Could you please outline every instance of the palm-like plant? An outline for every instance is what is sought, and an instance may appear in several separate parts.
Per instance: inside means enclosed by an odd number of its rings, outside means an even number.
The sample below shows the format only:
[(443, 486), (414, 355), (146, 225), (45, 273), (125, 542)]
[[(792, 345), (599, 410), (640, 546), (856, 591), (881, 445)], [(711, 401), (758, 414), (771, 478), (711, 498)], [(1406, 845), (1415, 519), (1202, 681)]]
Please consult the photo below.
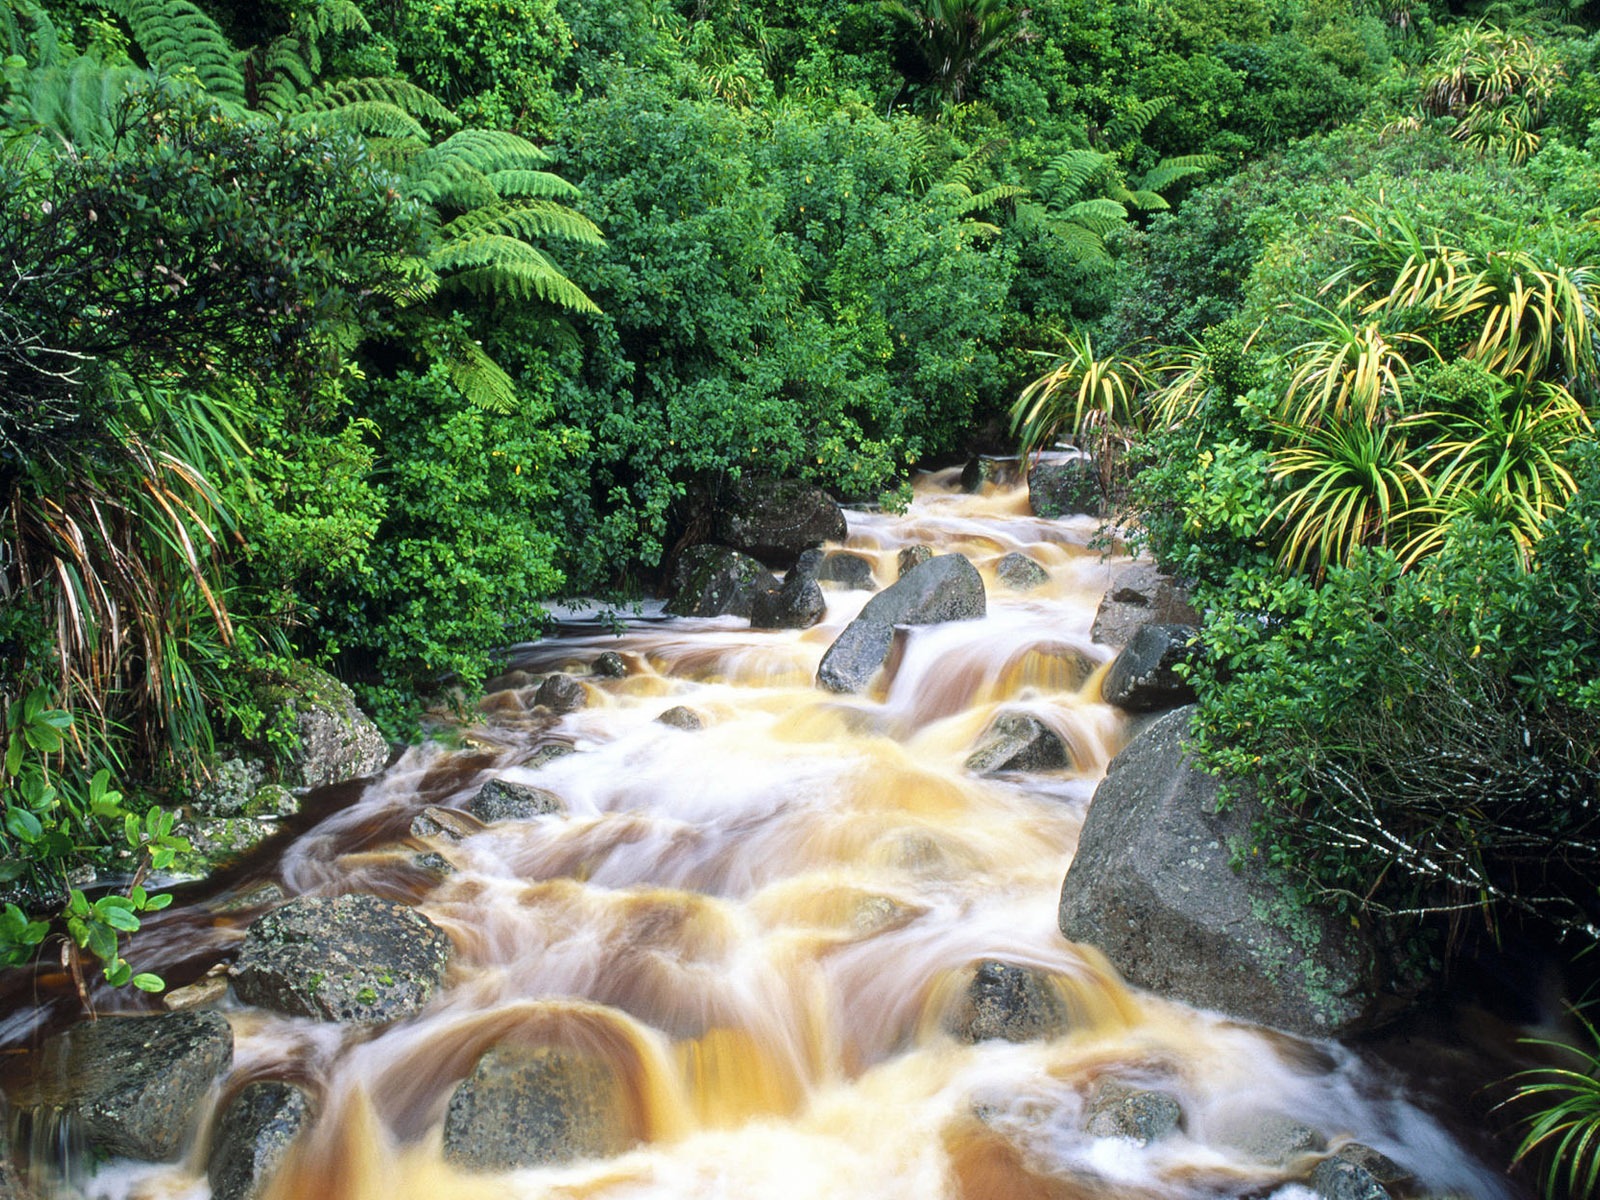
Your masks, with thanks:
[(1137, 427), (1141, 415), (1136, 400), (1147, 381), (1142, 362), (1137, 357), (1117, 352), (1097, 356), (1090, 333), (1080, 329), (1066, 335), (1064, 354), (1035, 353), (1052, 361), (1052, 367), (1025, 387), (1012, 407), (1012, 432), (1018, 436), (1020, 452), (1026, 456), (1044, 449), (1065, 433), (1095, 457), (1100, 472), (1102, 487), (1109, 488), (1117, 449), (1126, 443), (1130, 432)]
[(1385, 331), (1377, 321), (1353, 322), (1342, 312), (1319, 307), (1310, 324), (1322, 335), (1297, 347), (1291, 354), (1298, 364), (1280, 406), (1280, 418), (1292, 426), (1316, 427), (1326, 421), (1344, 421), (1353, 413), (1370, 422), (1376, 422), (1382, 414), (1402, 412), (1404, 386), (1412, 371), (1409, 353), (1433, 351), (1431, 345), (1420, 333)]
[(1600, 1191), (1600, 1032), (1582, 1012), (1573, 1012), (1586, 1032), (1588, 1049), (1542, 1039), (1527, 1039), (1527, 1044), (1545, 1047), (1575, 1061), (1573, 1067), (1540, 1067), (1523, 1072), (1512, 1078), (1516, 1085), (1510, 1104), (1529, 1103), (1540, 1106), (1524, 1122), (1527, 1129), (1516, 1153), (1515, 1162), (1541, 1154), (1546, 1160), (1543, 1182), (1545, 1197), (1587, 1198)]
[(1514, 161), (1521, 161), (1537, 150), (1540, 139), (1536, 129), (1564, 71), (1556, 54), (1529, 39), (1483, 23), (1456, 26), (1446, 38), (1422, 77), (1420, 104), (1427, 114), (1454, 117), (1458, 121), (1452, 135), (1480, 152), (1503, 148)]
[(1011, 46), (1032, 36), (1026, 25), (1027, 10), (1001, 0), (884, 0), (883, 10), (907, 32), (924, 64), (924, 80), (950, 104), (964, 101), (976, 70), (986, 61)]

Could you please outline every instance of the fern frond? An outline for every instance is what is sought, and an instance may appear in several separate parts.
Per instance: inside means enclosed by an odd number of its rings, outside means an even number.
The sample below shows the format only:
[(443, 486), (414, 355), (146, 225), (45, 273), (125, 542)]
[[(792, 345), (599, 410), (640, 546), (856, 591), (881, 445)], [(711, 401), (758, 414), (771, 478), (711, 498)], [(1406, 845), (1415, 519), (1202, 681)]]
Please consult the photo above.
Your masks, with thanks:
[(1217, 155), (1198, 154), (1194, 155), (1171, 156), (1164, 158), (1141, 177), (1137, 184), (1138, 189), (1154, 192), (1163, 192), (1173, 185), (1194, 175), (1201, 174), (1220, 165), (1221, 160)]
[(381, 103), (390, 105), (415, 118), (430, 121), (437, 125), (453, 128), (460, 123), (458, 118), (430, 92), (407, 81), (391, 77), (364, 77), (342, 80), (335, 84), (307, 92), (300, 103), (301, 111), (326, 111), (358, 103)]
[(371, 27), (358, 5), (351, 0), (327, 0), (323, 3), (308, 6), (304, 20), (308, 28), (319, 38), (332, 32), (345, 33), (371, 33)]
[(369, 135), (365, 140), (368, 153), (372, 160), (385, 169), (395, 174), (401, 174), (409, 163), (422, 151), (427, 148), (427, 142), (414, 137), (393, 138)]
[(244, 79), (238, 65), (236, 52), (216, 23), (189, 0), (110, 0), (107, 6), (126, 19), (134, 40), (152, 68), (161, 74), (172, 74), (190, 68), (211, 97), (243, 108), (246, 98)]
[(522, 240), (502, 234), (481, 234), (466, 238), (450, 239), (439, 246), (429, 255), (429, 266), (440, 275), (443, 286), (465, 289), (481, 297), (502, 297), (523, 300), (538, 299), (573, 311), (598, 312), (598, 307), (543, 254)]
[(127, 64), (108, 66), (89, 56), (78, 56), (66, 66), (28, 72), (23, 87), (10, 98), (13, 119), (47, 128), (79, 149), (104, 148), (112, 141), (114, 113), (131, 85), (148, 79), (147, 72)]
[(1142, 189), (1130, 190), (1123, 188), (1114, 198), (1132, 207), (1145, 211), (1159, 211), (1171, 209), (1170, 203), (1157, 192)]
[(0, 57), (15, 56), (25, 59), (31, 67), (48, 69), (61, 64), (59, 36), (55, 24), (43, 8), (30, 0), (11, 0), (11, 3), (0, 3), (0, 52)]
[(1112, 260), (1101, 236), (1092, 229), (1084, 225), (1072, 223), (1057, 223), (1052, 226), (1062, 247), (1080, 262), (1100, 264), (1109, 264)]
[(524, 169), (507, 169), (489, 173), (489, 182), (501, 196), (552, 199), (576, 199), (581, 195), (580, 188), (550, 172)]
[(436, 153), (439, 148), (434, 147), (416, 154), (407, 164), (401, 178), (401, 190), (406, 196), (434, 205), (445, 205), (464, 210), (493, 206), (501, 199), (487, 174), (463, 160), (440, 156)]
[(507, 415), (515, 411), (518, 402), (514, 382), (504, 369), (476, 342), (462, 338), (455, 346), (447, 367), (451, 380), (466, 399), (475, 407), (500, 415)]
[(289, 119), (291, 125), (300, 128), (314, 125), (326, 128), (346, 129), (363, 134), (390, 139), (426, 140), (428, 134), (416, 119), (394, 105), (379, 101), (357, 101), (331, 108), (297, 111)]
[(1089, 229), (1101, 238), (1127, 221), (1128, 213), (1123, 204), (1105, 197), (1080, 201), (1059, 211), (1058, 216), (1061, 221)]
[(466, 129), (457, 132), (433, 148), (432, 152), (440, 157), (463, 161), (485, 174), (514, 169), (536, 169), (550, 163), (550, 156), (528, 140), (507, 131), (478, 129)]
[(1115, 118), (1103, 128), (1102, 143), (1114, 148), (1123, 146), (1138, 139), (1152, 119), (1173, 103), (1173, 97), (1162, 96), (1135, 102), (1128, 111)]
[(401, 305), (406, 306), (426, 301), (436, 294), (440, 285), (439, 276), (424, 258), (413, 254), (386, 260), (381, 277), (384, 281), (377, 287), (381, 294)]
[(462, 238), (485, 234), (502, 234), (530, 241), (551, 237), (589, 245), (603, 245), (603, 237), (598, 227), (587, 218), (564, 206), (545, 200), (516, 200), (484, 208), (474, 209), (457, 217), (444, 226), (442, 232), (447, 238)]
[(1088, 149), (1073, 149), (1050, 160), (1041, 176), (1039, 189), (1057, 203), (1068, 203), (1082, 196), (1088, 185), (1111, 164), (1110, 155)]

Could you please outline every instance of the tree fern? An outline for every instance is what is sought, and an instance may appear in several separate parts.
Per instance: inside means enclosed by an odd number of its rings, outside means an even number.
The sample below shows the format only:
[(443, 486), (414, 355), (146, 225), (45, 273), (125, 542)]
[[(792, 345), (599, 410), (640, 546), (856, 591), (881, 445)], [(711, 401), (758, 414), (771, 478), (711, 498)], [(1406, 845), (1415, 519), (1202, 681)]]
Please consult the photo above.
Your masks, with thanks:
[(429, 265), (440, 277), (443, 288), (459, 288), (485, 298), (504, 296), (522, 300), (541, 300), (573, 311), (598, 312), (598, 307), (541, 252), (521, 239), (503, 234), (486, 233), (443, 240), (430, 254)]
[(48, 68), (56, 66), (60, 61), (60, 47), (58, 33), (53, 22), (46, 11), (31, 0), (10, 0), (0, 6), (0, 58), (11, 56), (20, 57), (36, 68)]
[(1221, 160), (1217, 155), (1199, 154), (1165, 157), (1139, 179), (1135, 186), (1140, 190), (1156, 193), (1163, 192), (1182, 180), (1204, 173), (1220, 165)]
[(294, 110), (298, 112), (325, 112), (360, 103), (386, 104), (414, 118), (451, 129), (461, 123), (448, 108), (428, 91), (405, 80), (389, 77), (362, 77), (350, 79), (308, 90), (294, 100)]
[(501, 415), (509, 414), (516, 409), (518, 402), (515, 384), (507, 372), (476, 342), (462, 337), (452, 348), (447, 367), (452, 382), (467, 400), (476, 407)]
[(1041, 175), (1038, 189), (1049, 204), (1056, 205), (1070, 204), (1083, 196), (1088, 189), (1089, 184), (1109, 170), (1113, 161), (1112, 156), (1090, 149), (1074, 149), (1057, 156), (1048, 163)]
[(1137, 140), (1152, 119), (1173, 103), (1173, 98), (1168, 95), (1135, 102), (1128, 110), (1109, 122), (1102, 131), (1101, 142), (1108, 147), (1119, 148)]
[(88, 56), (79, 56), (67, 65), (26, 72), (8, 101), (8, 119), (15, 126), (34, 125), (48, 130), (78, 149), (106, 147), (113, 135), (115, 115), (131, 84), (148, 79), (147, 72), (129, 65), (106, 65)]
[(127, 21), (135, 41), (152, 69), (164, 75), (191, 69), (207, 92), (215, 99), (241, 107), (246, 104), (245, 83), (236, 52), (216, 23), (189, 0), (109, 0), (107, 7)]
[(574, 185), (551, 172), (523, 169), (509, 169), (490, 173), (487, 179), (501, 197), (517, 197), (572, 200), (580, 197), (581, 191)]
[(322, 109), (315, 109), (294, 113), (289, 119), (292, 125), (343, 129), (369, 136), (394, 140), (408, 140), (425, 145), (427, 132), (417, 120), (392, 104), (372, 101), (357, 101)]
[(584, 244), (599, 245), (603, 240), (600, 230), (588, 219), (564, 206), (543, 200), (514, 200), (464, 213), (444, 226), (442, 232), (448, 238), (462, 238), (486, 234), (499, 234), (528, 240), (552, 237)]

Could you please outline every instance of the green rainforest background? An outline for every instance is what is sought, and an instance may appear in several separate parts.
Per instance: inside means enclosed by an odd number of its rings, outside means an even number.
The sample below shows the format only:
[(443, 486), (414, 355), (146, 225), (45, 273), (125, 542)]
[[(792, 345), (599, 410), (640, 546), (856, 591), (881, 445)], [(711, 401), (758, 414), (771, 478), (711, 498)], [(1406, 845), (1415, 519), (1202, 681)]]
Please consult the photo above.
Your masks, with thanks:
[(90, 902), (72, 873), (115, 852), (159, 867), (172, 856), (170, 812), (230, 743), (279, 749), (288, 736), (261, 696), (316, 663), (346, 680), (398, 738), (446, 688), (468, 696), (494, 669), (494, 649), (541, 632), (541, 598), (648, 595), (729, 482), (744, 474), (801, 476), (852, 502), (901, 502), (913, 469), (1070, 440), (1092, 453), (1121, 532), (1189, 582), (1203, 613), (1196, 744), (1208, 764), (1268, 796), (1254, 851), (1280, 863), (1294, 896), (1380, 928), (1406, 961), (1435, 972), (1473, 932), (1536, 929), (1578, 952), (1596, 938), (1600, 724), (1600, 460), (1594, 447), (1600, 211), (1600, 6), (1556, 0), (1469, 5), (1420, 0), (314, 0), (3, 1), (0, 170), (0, 700), (7, 719), (0, 947), (25, 962), (59, 921), (125, 982), (119, 939), (164, 899), (133, 885)]

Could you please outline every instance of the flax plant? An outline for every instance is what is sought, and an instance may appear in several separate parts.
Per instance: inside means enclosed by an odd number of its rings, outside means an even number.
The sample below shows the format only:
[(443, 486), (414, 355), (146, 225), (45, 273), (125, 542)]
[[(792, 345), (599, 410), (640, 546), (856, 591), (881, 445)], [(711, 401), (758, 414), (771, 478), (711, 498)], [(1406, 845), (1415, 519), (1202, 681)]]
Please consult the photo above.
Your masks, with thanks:
[(1052, 367), (1025, 387), (1012, 407), (1012, 432), (1018, 436), (1020, 451), (1024, 456), (1035, 454), (1066, 434), (1096, 458), (1103, 488), (1109, 489), (1115, 453), (1141, 425), (1140, 392), (1150, 383), (1141, 359), (1115, 351), (1097, 356), (1090, 333), (1077, 329), (1065, 337), (1066, 351), (1059, 355), (1035, 352), (1052, 360)]
[(1542, 1186), (1545, 1197), (1591, 1198), (1600, 1188), (1600, 1032), (1586, 1016), (1575, 1010), (1574, 1015), (1583, 1026), (1591, 1050), (1542, 1039), (1525, 1039), (1526, 1044), (1546, 1047), (1576, 1060), (1576, 1067), (1544, 1067), (1531, 1069), (1512, 1077), (1517, 1087), (1509, 1103), (1529, 1102), (1542, 1106), (1525, 1120), (1526, 1131), (1515, 1156), (1514, 1163), (1536, 1155), (1547, 1157)]

